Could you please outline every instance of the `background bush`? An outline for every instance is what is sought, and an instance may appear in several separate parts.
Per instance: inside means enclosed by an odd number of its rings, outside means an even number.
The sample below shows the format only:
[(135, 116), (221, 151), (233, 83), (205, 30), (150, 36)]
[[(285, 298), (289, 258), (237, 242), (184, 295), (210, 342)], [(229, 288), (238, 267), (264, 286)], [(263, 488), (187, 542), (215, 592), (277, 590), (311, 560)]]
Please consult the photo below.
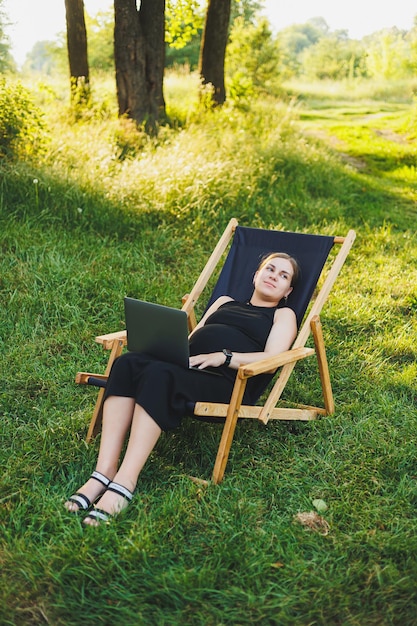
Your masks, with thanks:
[(31, 92), (19, 82), (11, 81), (7, 82), (4, 77), (0, 77), (0, 157), (30, 159), (43, 153), (46, 146), (46, 139), (45, 124), (42, 112), (35, 104)]

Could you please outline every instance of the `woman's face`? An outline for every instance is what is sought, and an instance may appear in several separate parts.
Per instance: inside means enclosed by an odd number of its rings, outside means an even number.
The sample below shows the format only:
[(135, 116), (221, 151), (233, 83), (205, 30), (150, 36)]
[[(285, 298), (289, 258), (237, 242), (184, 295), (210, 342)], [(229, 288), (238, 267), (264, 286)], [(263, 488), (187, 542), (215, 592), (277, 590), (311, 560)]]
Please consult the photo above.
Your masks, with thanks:
[(287, 259), (278, 257), (273, 257), (257, 271), (254, 277), (254, 281), (255, 293), (267, 301), (277, 303), (291, 293), (292, 289), (291, 283), (294, 272), (291, 262)]

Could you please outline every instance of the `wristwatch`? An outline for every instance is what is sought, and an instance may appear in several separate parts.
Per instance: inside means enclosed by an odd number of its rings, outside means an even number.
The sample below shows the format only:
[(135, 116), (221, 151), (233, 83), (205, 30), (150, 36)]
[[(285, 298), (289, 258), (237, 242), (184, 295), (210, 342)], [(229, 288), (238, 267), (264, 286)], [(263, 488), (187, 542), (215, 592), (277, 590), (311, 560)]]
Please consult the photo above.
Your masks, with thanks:
[(223, 353), (226, 357), (226, 359), (224, 364), (227, 368), (228, 367), (230, 363), (233, 356), (233, 354), (230, 350), (226, 349), (223, 349)]

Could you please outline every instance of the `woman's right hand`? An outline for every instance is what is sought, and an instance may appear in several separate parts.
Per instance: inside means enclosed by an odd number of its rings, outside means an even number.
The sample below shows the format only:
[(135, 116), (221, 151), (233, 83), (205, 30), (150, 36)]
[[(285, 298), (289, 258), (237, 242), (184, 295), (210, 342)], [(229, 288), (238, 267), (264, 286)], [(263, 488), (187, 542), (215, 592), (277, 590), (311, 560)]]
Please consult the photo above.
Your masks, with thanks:
[(213, 352), (215, 353), (210, 353), (191, 356), (190, 359), (190, 367), (196, 367), (200, 369), (204, 369), (208, 367), (219, 367), (225, 364), (226, 357), (223, 352)]

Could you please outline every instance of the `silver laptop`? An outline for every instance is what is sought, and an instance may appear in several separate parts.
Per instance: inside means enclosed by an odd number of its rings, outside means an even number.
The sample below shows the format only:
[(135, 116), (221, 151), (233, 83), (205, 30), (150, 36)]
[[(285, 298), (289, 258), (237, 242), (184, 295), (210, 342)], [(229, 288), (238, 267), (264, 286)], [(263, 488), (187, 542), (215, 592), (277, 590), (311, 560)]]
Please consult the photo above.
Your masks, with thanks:
[(147, 302), (128, 297), (124, 298), (126, 328), (127, 332), (127, 347), (129, 351), (146, 353), (155, 358), (177, 364), (189, 368), (189, 351), (187, 315), (185, 311), (162, 305)]

